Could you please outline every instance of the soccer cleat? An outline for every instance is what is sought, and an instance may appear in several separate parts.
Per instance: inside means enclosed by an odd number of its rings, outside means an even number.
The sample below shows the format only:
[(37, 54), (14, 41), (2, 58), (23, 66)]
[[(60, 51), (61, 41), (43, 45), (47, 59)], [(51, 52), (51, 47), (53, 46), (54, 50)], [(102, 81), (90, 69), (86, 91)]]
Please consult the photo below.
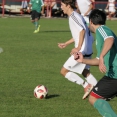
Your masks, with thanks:
[(90, 84), (88, 84), (84, 90), (85, 90), (85, 94), (84, 94), (82, 99), (86, 99), (92, 90), (94, 86)]
[(32, 33), (38, 33), (40, 31), (36, 30)]
[(38, 33), (40, 29), (40, 24), (37, 29)]

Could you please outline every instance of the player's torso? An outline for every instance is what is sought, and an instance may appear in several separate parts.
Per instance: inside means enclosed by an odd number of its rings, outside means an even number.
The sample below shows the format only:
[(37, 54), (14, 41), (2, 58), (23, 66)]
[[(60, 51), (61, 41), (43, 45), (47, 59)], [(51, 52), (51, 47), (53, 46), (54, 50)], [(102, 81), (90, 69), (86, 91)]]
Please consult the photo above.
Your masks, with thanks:
[(115, 7), (115, 0), (109, 0), (109, 5), (108, 3), (109, 7)]
[[(107, 69), (106, 76), (114, 78), (117, 78), (117, 51), (116, 47), (117, 45), (115, 42), (115, 46), (114, 44), (112, 47), (104, 57), (104, 62)], [(117, 42), (117, 38), (115, 36), (114, 34), (113, 36), (113, 32), (107, 27), (103, 26), (101, 28), (100, 26), (96, 32), (96, 43), (97, 53), (98, 51), (97, 57), (101, 57), (100, 56), (104, 43), (104, 41), (106, 38), (113, 37), (116, 39), (113, 39)]]
[(36, 11), (40, 12), (41, 10), (42, 1), (40, 0), (31, 0), (32, 6), (32, 10), (36, 10)]
[(109, 11), (111, 12), (115, 12), (115, 3), (113, 2), (109, 2)]
[(91, 1), (89, 0), (77, 0), (77, 2), (79, 9), (81, 13), (81, 14), (85, 14), (89, 8), (89, 6), (91, 3)]
[(79, 40), (80, 32), (84, 27), (85, 29), (84, 23), (81, 17), (81, 15), (80, 15), (75, 12), (73, 12), (69, 18), (69, 25), (72, 35), (73, 38), (75, 42), (75, 46), (79, 46), (78, 45)]
[(80, 33), (84, 28), (85, 32), (83, 44), (81, 50), (85, 51), (86, 52), (85, 55), (86, 53), (89, 54), (87, 53), (91, 54), (92, 52), (92, 43), (93, 39), (91, 34), (90, 36), (90, 32), (87, 26), (85, 21), (81, 15), (76, 12), (73, 12), (69, 18), (69, 25), (72, 35), (73, 38), (75, 43), (75, 47), (79, 47), (78, 46), (79, 41)]

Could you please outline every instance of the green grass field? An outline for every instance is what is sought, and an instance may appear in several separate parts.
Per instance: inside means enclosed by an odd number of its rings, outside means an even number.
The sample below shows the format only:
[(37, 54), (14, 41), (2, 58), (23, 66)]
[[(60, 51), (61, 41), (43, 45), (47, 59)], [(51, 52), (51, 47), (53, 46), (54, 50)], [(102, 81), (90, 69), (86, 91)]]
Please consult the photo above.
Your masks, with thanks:
[[(31, 23), (29, 18), (0, 18), (0, 46), (4, 51), (0, 55), (0, 117), (101, 117), (95, 109), (88, 103), (88, 99), (82, 101), (82, 97), (84, 92), (82, 87), (76, 84), (69, 81), (60, 75), (60, 70), (62, 66), (69, 56), (70, 51), (74, 45), (72, 45), (62, 50), (58, 48), (57, 43), (60, 42), (64, 42), (71, 38), (71, 34), (69, 30), (68, 21), (67, 19), (41, 19), (40, 22), (41, 26), (39, 34), (33, 34), (34, 27)], [(33, 94), (33, 90), (38, 84), (42, 84), (46, 86), (49, 90), (49, 94), (48, 99), (40, 100), (36, 99)], [(98, 80), (104, 75), (99, 72), (98, 67), (91, 67), (91, 72)], [(106, 25), (113, 29), (117, 35), (117, 21), (108, 21)], [(113, 107), (117, 113), (117, 100), (116, 98), (109, 102)], [(96, 54), (95, 45), (94, 45), (94, 58)]]

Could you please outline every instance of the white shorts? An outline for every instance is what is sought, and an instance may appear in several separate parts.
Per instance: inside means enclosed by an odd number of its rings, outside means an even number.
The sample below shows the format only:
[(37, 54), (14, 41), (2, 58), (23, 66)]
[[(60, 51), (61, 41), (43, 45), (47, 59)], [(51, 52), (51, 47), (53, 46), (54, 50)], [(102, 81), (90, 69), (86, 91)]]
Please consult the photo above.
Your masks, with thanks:
[(114, 5), (113, 5), (109, 6), (109, 7), (108, 11), (111, 12), (115, 12), (116, 11)]
[[(82, 74), (83, 70), (86, 69), (90, 69), (90, 65), (82, 64), (84, 63), (78, 63), (75, 59), (74, 61), (74, 57), (72, 54), (72, 56), (68, 58), (68, 60), (64, 63), (63, 67), (70, 71), (75, 72), (81, 74)], [(84, 57), (87, 58), (92, 58), (90, 57)]]
[(115, 12), (116, 11), (115, 8), (111, 7), (109, 8), (109, 12)]

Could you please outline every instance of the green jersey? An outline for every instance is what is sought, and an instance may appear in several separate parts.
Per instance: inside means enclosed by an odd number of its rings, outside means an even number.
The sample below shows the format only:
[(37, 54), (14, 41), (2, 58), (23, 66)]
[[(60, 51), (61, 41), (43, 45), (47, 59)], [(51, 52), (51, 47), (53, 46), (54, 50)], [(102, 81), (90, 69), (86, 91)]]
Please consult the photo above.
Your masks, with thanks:
[(104, 63), (106, 67), (107, 70), (106, 75), (106, 76), (117, 79), (117, 39), (116, 35), (111, 31), (113, 30), (110, 30), (107, 26), (103, 25), (101, 26), (98, 28), (97, 27), (96, 34), (96, 42), (97, 54), (97, 58), (99, 58), (102, 50), (103, 48), (104, 42), (107, 38), (112, 37), (114, 39), (114, 43), (112, 47), (104, 57)]
[(40, 13), (41, 11), (41, 9), (44, 4), (42, 0), (30, 0), (29, 4), (33, 5), (32, 6), (32, 10), (35, 10)]

